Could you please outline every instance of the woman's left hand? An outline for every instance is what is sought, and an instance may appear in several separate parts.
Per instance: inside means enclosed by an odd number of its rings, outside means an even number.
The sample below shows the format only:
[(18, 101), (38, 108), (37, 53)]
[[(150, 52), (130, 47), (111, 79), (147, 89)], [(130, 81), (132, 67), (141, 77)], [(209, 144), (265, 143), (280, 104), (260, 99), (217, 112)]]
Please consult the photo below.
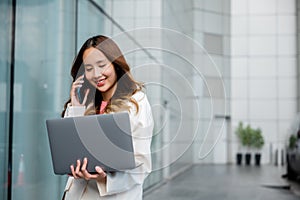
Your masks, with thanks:
[(86, 180), (96, 179), (99, 182), (106, 182), (106, 174), (102, 169), (101, 167), (97, 166), (96, 165), (95, 169), (97, 173), (98, 174), (90, 174), (86, 169), (88, 161), (86, 157), (85, 159), (84, 157), (82, 165), (80, 160), (77, 160), (77, 165), (75, 169), (73, 165), (70, 166), (72, 174), (74, 178), (83, 178)]

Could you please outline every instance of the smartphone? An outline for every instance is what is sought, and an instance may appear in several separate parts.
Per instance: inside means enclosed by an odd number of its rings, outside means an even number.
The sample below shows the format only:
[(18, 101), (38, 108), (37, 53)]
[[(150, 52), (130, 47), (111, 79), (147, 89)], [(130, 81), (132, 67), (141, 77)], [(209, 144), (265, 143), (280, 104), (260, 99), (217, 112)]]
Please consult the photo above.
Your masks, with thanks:
[(77, 94), (77, 96), (80, 104), (82, 104), (83, 99), (82, 98), (80, 90), (82, 88), (77, 88), (77, 92), (76, 90)]
[[(79, 89), (78, 87), (76, 91), (78, 99), (80, 104), (82, 104), (83, 100), (81, 93), (81, 86)], [(84, 77), (83, 78), (84, 80)]]

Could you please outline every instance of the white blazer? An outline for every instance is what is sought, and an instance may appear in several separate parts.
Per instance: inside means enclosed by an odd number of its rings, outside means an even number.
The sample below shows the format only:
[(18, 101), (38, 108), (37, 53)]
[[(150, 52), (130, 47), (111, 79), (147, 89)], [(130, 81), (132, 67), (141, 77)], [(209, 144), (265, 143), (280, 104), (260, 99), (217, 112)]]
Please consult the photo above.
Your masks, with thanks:
[[(151, 153), (150, 149), (152, 137), (153, 127), (154, 124), (150, 105), (146, 96), (143, 92), (138, 92), (132, 96), (137, 102), (139, 106), (139, 111), (136, 115), (136, 108), (132, 103), (129, 114), (133, 139), (133, 143), (136, 165), (141, 165), (137, 168), (123, 172), (117, 172), (113, 174), (107, 172), (107, 179), (106, 184), (96, 182), (98, 181), (92, 180), (87, 181), (84, 179), (74, 179), (73, 177), (69, 177), (65, 188), (65, 200), (85, 200), (89, 199), (98, 200), (141, 200), (143, 195), (143, 183), (145, 179), (151, 171)], [(68, 106), (66, 110), (65, 117), (82, 116), (85, 111), (85, 107), (81, 106)]]

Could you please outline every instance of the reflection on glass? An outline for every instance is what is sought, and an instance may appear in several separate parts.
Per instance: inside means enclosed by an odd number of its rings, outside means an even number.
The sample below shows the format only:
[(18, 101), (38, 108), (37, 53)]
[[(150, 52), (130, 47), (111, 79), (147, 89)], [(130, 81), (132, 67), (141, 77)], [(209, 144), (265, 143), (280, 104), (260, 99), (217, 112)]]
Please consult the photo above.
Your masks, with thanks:
[(8, 75), (9, 75), (10, 59), (10, 55), (11, 47), (10, 49), (11, 19), (11, 8), (8, 1), (1, 1), (0, 4), (0, 46), (3, 48), (0, 48), (0, 94), (1, 92), (0, 99), (0, 170), (1, 168), (0, 175), (0, 199), (7, 199), (7, 190), (10, 183), (9, 179), (10, 175), (10, 171), (8, 169), (8, 121), (9, 91), (9, 86), (10, 82)]
[[(49, 144), (45, 124), (45, 120), (49, 118), (59, 118), (64, 102), (67, 98), (70, 83), (69, 72), (69, 66), (74, 54), (74, 37), (69, 33), (74, 32), (74, 2), (68, 1), (68, 2), (56, 0), (46, 1), (17, 1), (15, 60), (14, 104), (13, 135), (13, 156), (12, 199), (42, 199), (44, 200), (61, 199), (66, 179), (66, 176), (56, 176), (53, 172)], [(59, 12), (53, 12), (54, 9)]]

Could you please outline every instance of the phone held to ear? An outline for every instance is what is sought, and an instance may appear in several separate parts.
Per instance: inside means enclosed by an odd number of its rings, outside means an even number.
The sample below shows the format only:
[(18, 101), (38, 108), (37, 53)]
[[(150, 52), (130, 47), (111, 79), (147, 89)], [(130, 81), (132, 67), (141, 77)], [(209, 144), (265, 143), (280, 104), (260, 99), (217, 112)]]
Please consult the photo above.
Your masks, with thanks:
[[(80, 90), (81, 92), (81, 87), (79, 87), (79, 89), (78, 87), (76, 91), (79, 102), (81, 104), (83, 100), (82, 97), (81, 93)], [(84, 79), (83, 77), (82, 80)]]
[(76, 91), (79, 102), (81, 104), (83, 100), (82, 101), (82, 97), (80, 91), (81, 88), (77, 88)]

